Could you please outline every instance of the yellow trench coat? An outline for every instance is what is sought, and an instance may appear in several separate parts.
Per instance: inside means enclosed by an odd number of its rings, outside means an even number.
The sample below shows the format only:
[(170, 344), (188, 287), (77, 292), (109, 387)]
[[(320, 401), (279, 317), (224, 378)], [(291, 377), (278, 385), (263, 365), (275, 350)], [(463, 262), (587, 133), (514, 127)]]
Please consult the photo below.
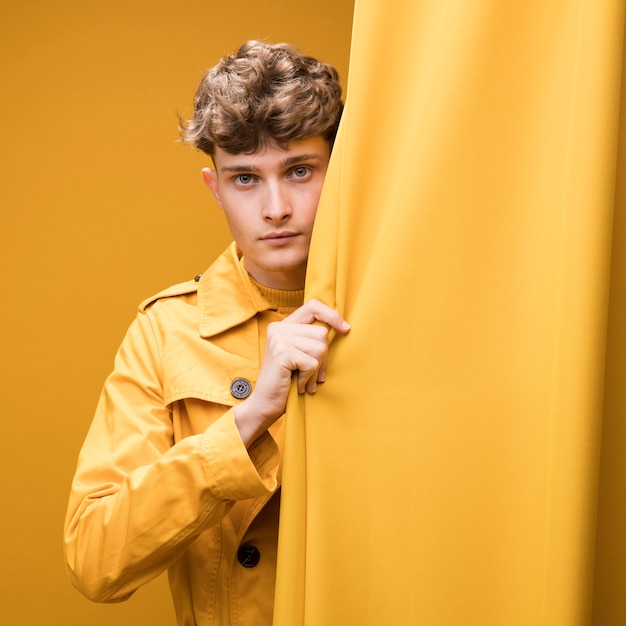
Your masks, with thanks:
[(114, 371), (106, 380), (94, 419), (83, 446), (73, 482), (65, 526), (66, 560), (73, 584), (90, 599), (102, 602), (125, 601), (137, 588), (169, 568), (169, 577), (179, 625), (271, 625), (273, 607), (279, 498), (282, 418), (247, 451), (235, 425), (232, 407), (239, 401), (231, 393), (232, 382), (243, 379), (255, 385), (267, 324), (283, 317), (252, 285), (233, 243), (200, 279), (172, 287), (143, 303), (117, 354)]

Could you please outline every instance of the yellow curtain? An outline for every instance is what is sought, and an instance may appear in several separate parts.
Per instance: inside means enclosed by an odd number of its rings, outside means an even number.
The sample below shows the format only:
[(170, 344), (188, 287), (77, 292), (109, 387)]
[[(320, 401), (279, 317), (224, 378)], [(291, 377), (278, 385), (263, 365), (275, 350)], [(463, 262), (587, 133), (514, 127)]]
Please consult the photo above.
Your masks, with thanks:
[(331, 344), (328, 379), (314, 397), (290, 396), (287, 419), (275, 626), (452, 626), (623, 625), (626, 621), (623, 593), (626, 582), (626, 368), (625, 254), (624, 134), (619, 141), (625, 7), (624, 0), (356, 0), (346, 110), (317, 218), (306, 292), (338, 308), (352, 324), (352, 331)]

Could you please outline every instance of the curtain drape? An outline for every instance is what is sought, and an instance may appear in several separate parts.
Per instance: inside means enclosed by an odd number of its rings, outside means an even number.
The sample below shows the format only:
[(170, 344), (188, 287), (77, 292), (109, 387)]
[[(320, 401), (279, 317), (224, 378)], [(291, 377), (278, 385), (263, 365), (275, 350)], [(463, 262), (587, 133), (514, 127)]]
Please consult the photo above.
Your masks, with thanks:
[(275, 626), (452, 626), (618, 625), (626, 623), (626, 539), (626, 361), (624, 129), (622, 64), (625, 9), (624, 0), (356, 0), (346, 107), (318, 214), (307, 276), (307, 294), (337, 307), (352, 325), (350, 333), (331, 342), (327, 380), (313, 397), (290, 396), (287, 416)]

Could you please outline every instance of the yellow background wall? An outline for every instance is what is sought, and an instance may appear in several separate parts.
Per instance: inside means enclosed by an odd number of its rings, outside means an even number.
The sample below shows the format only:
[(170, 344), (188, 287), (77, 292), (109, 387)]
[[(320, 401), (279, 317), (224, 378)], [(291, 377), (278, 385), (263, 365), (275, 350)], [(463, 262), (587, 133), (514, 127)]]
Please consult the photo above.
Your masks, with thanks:
[(188, 111), (202, 71), (248, 38), (293, 42), (305, 51), (336, 64), (346, 85), (352, 14), (352, 0), (319, 0), (315, 5), (279, 0), (242, 0), (232, 3), (187, 0), (164, 2), (141, 0), (28, 0), (0, 5), (1, 121), (0, 213), (1, 333), (0, 383), (3, 429), (0, 445), (2, 514), (0, 518), (0, 622), (13, 626), (156, 625), (174, 623), (166, 578), (162, 577), (137, 593), (129, 602), (113, 606), (93, 605), (72, 588), (64, 570), (61, 540), (66, 501), (77, 454), (117, 347), (140, 301), (163, 287), (202, 272), (229, 239), (222, 217), (198, 175), (206, 159), (177, 142), (177, 113)]

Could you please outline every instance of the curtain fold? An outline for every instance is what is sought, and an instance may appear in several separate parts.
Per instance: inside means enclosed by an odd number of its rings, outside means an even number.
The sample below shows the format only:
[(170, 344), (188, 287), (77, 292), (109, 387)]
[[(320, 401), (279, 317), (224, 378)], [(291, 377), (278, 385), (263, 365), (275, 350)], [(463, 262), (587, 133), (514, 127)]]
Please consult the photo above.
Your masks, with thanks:
[[(623, 356), (611, 346), (624, 344), (623, 255), (611, 238), (624, 227), (623, 140), (619, 141), (625, 6), (623, 0), (528, 0), (523, 3), (471, 0), (356, 0), (346, 107), (316, 222), (307, 277), (307, 293), (339, 308), (353, 328), (331, 343), (327, 380), (314, 397), (289, 397), (286, 431), (275, 626), (474, 624), (482, 626), (618, 624), (619, 603), (608, 609), (601, 585), (624, 586), (624, 549), (616, 556), (598, 530), (616, 538), (619, 529), (611, 521), (621, 510), (611, 473), (626, 450), (624, 428)], [(603, 621), (591, 621), (600, 603), (605, 605)]]

